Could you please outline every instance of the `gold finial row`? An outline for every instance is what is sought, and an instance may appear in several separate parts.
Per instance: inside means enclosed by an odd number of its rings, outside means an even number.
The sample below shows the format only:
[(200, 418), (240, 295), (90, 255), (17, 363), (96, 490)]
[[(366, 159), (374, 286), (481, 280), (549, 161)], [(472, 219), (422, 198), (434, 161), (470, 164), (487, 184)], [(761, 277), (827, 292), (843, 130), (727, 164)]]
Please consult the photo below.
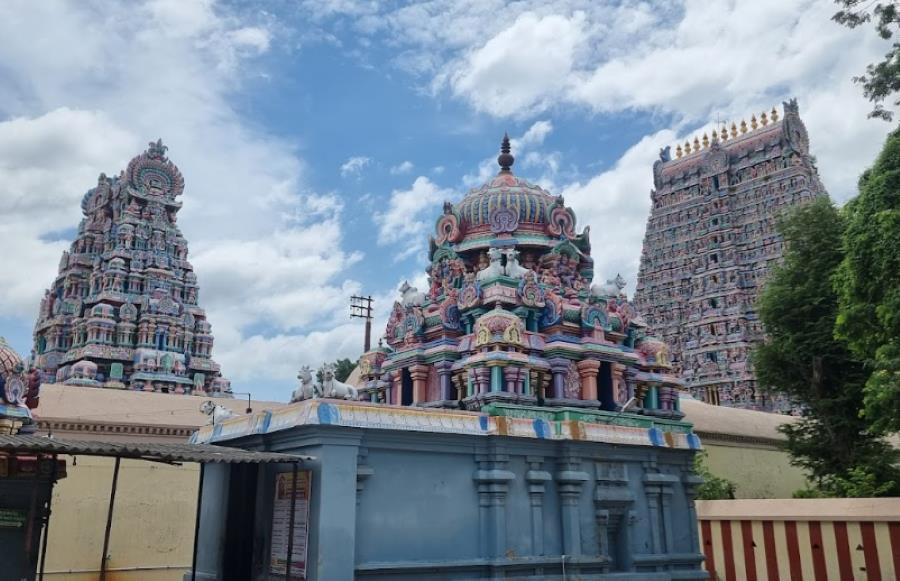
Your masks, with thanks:
[(676, 159), (707, 148), (719, 141), (726, 141), (755, 130), (761, 127), (765, 127), (770, 123), (776, 123), (779, 119), (777, 108), (773, 107), (770, 112), (762, 112), (758, 119), (755, 114), (751, 115), (749, 126), (745, 120), (741, 120), (739, 125), (732, 121), (729, 129), (724, 123), (718, 132), (713, 128), (711, 140), (707, 133), (703, 134), (702, 139), (695, 136), (692, 143), (689, 139), (682, 145), (678, 144), (675, 151)]

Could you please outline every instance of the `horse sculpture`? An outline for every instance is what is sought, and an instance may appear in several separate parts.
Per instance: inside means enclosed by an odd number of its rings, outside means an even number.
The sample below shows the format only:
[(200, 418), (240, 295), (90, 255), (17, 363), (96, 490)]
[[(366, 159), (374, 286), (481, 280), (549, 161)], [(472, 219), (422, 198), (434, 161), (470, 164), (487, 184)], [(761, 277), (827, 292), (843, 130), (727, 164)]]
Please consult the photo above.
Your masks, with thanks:
[(217, 424), (223, 421), (236, 416), (236, 415), (232, 410), (228, 409), (221, 405), (217, 404), (210, 400), (206, 400), (200, 407), (200, 411), (209, 416), (207, 424)]
[(486, 252), (490, 261), (489, 265), (477, 273), (476, 277), (478, 281), (482, 281), (494, 278), (505, 274), (502, 264), (502, 252), (497, 248), (491, 248)]
[(333, 364), (324, 364), (321, 370), (322, 375), (321, 392), (323, 397), (350, 400), (357, 400), (359, 396), (358, 390), (354, 387), (348, 384), (336, 380), (334, 376), (335, 369)]
[(297, 377), (300, 381), (300, 386), (293, 393), (291, 399), (291, 403), (310, 399), (315, 399), (321, 396), (320, 387), (315, 383), (312, 371), (309, 366), (302, 366)]

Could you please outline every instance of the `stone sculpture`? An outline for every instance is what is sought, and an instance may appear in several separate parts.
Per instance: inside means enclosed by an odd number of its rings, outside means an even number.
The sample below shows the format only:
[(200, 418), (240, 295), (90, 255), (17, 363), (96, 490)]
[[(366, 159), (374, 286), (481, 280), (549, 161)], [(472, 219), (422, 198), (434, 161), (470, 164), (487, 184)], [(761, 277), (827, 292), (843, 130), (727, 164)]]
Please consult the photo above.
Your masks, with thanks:
[(502, 262), (502, 253), (500, 249), (496, 248), (491, 248), (487, 250), (487, 255), (489, 259), (489, 264), (477, 273), (476, 278), (479, 281), (484, 281), (504, 275), (505, 271)]
[(338, 381), (334, 376), (335, 368), (333, 364), (327, 363), (322, 366), (321, 370), (322, 378), (322, 382), (319, 390), (323, 397), (352, 400), (358, 399), (359, 395), (358, 390), (354, 387), (348, 384)]
[(309, 366), (302, 366), (298, 374), (298, 378), (300, 382), (300, 386), (292, 393), (291, 402), (295, 402), (310, 399), (314, 399), (321, 396), (321, 388), (314, 380), (314, 376)]
[(217, 424), (223, 421), (236, 416), (236, 414), (231, 410), (210, 400), (202, 402), (200, 409), (201, 411), (208, 416), (208, 424)]

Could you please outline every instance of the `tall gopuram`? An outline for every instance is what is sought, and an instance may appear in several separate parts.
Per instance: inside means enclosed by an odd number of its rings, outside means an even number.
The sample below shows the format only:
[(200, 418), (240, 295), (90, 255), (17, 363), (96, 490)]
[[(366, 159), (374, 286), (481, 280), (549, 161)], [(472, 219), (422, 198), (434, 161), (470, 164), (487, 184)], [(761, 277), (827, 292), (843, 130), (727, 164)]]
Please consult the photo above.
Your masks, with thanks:
[(232, 388), (211, 356), (213, 337), (204, 310), (198, 306), (197, 278), (189, 261), (187, 243), (175, 222), (185, 184), (181, 172), (166, 156), (167, 147), (159, 140), (129, 162), (127, 170), (114, 178), (101, 174), (97, 185), (85, 194), (80, 205), (85, 216), (79, 225), (76, 239), (62, 256), (58, 274), (42, 300), (34, 334), (34, 362), (47, 382), (183, 394), (229, 396)]
[(646, 230), (634, 303), (651, 330), (665, 340), (669, 348), (673, 370), (681, 376), (694, 396), (711, 404), (762, 409), (784, 409), (790, 402), (770, 399), (758, 390), (749, 357), (754, 345), (762, 339), (763, 331), (755, 305), (769, 271), (782, 258), (782, 241), (776, 230), (777, 219), (786, 209), (825, 194), (809, 150), (808, 133), (800, 118), (796, 100), (785, 102), (783, 118), (775, 110), (728, 127), (677, 146), (673, 160), (667, 146), (653, 166), (654, 186), (651, 211)]
[(396, 404), (476, 409), (497, 402), (592, 408), (616, 412), (633, 397), (630, 407), (653, 415), (679, 417), (677, 393), (682, 384), (671, 372), (665, 343), (646, 334), (645, 327), (623, 292), (624, 282), (621, 278), (590, 286), (594, 274), (588, 227), (576, 234), (576, 216), (562, 199), (512, 174), (514, 160), (505, 137), (499, 159), (500, 173), (481, 187), (472, 190), (457, 204), (445, 203), (429, 246), (429, 287), (425, 293), (404, 285), (401, 299), (394, 304), (386, 330), (387, 347), (362, 356), (363, 376), (369, 380), (365, 391), (372, 400)]
[(201, 518), (197, 553), (198, 579), (220, 579), (224, 571), (239, 579), (290, 578), (310, 580), (379, 579), (405, 580), (562, 579), (637, 581), (705, 580), (693, 498), (701, 481), (691, 470), (700, 442), (690, 424), (680, 421), (679, 380), (671, 374), (665, 343), (647, 335), (618, 278), (592, 287), (593, 265), (587, 228), (577, 234), (575, 215), (562, 199), (514, 175), (508, 139), (503, 139), (499, 174), (455, 204), (445, 203), (429, 251), (428, 288), (421, 291), (405, 284), (388, 322), (385, 343), (361, 357), (359, 373), (366, 385), (360, 389), (334, 380), (332, 366), (324, 365), (318, 382), (311, 368), (301, 368), (292, 404), (211, 423), (197, 430), (191, 441), (292, 454), (302, 463), (296, 469), (270, 464), (246, 470), (223, 464), (205, 469), (204, 506), (222, 507)]

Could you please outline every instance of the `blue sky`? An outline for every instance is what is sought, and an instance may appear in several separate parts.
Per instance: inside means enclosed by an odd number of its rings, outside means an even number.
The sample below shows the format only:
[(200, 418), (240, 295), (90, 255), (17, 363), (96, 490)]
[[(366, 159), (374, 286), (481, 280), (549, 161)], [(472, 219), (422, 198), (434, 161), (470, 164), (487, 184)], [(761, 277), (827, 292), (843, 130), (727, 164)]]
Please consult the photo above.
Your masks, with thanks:
[(380, 3), (349, 0), (266, 3), (165, 0), (134, 2), (18, 2), (0, 3), (0, 234), (5, 254), (0, 276), (0, 333), (26, 355), (38, 303), (80, 218), (79, 200), (101, 171), (116, 173), (153, 138), (162, 137), (187, 180), (179, 224), (187, 239), (216, 341), (214, 353), (237, 391), (250, 391), (258, 398), (286, 399), (299, 366), (360, 353), (362, 324), (348, 319), (347, 297), (360, 291), (376, 297), (378, 335), (397, 288), (407, 278), (423, 285), (427, 236), (445, 198), (455, 201), (494, 172), (497, 147), (505, 130), (514, 140), (517, 173), (565, 196), (583, 224), (591, 224), (598, 277), (627, 276), (632, 289), (650, 200), (651, 166), (660, 148), (708, 129), (715, 120), (738, 120), (798, 96), (825, 185), (838, 202), (853, 196), (855, 179), (877, 152), (890, 125), (865, 119), (868, 105), (850, 79), (887, 49), (870, 29), (847, 30), (829, 22), (835, 5), (829, 1), (785, 0), (664, 3), (557, 1)]

